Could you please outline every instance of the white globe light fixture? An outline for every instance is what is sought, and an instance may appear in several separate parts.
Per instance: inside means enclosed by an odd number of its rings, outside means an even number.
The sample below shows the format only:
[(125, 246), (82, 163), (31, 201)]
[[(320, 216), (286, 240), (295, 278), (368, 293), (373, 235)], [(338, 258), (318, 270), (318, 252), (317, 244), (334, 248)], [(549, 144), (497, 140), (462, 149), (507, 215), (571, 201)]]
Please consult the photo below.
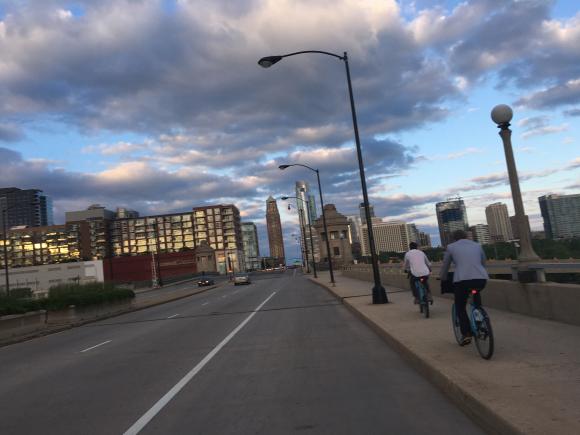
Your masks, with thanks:
[(499, 125), (505, 124), (509, 124), (513, 117), (513, 111), (510, 106), (505, 104), (501, 104), (494, 107), (491, 112), (491, 117), (494, 122)]

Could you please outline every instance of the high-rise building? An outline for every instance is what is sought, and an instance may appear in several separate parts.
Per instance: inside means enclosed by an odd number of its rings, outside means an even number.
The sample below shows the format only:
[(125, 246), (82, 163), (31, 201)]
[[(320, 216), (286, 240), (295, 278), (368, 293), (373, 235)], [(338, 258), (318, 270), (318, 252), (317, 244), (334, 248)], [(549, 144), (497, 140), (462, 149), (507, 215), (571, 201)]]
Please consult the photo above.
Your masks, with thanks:
[[(483, 245), (491, 244), (489, 243), (493, 241), (491, 240), (489, 226), (484, 224), (477, 224), (468, 228), (471, 233), (473, 240)], [(508, 239), (511, 240), (513, 239)]]
[(246, 268), (248, 270), (256, 270), (260, 269), (261, 264), (260, 258), (258, 238), (257, 228), (254, 222), (242, 222), (241, 227), (244, 253)]
[(499, 242), (506, 242), (514, 239), (513, 233), (507, 206), (506, 204), (498, 202), (488, 205), (485, 209), (486, 218), (489, 229), (490, 240), (492, 243)]
[[(315, 231), (311, 231), (310, 226), (316, 221), (316, 206), (314, 196), (310, 192), (309, 184), (305, 181), (296, 181), (296, 196), (297, 198), (296, 203), (300, 224), (300, 240), (301, 252), (304, 253), (311, 250), (312, 246), (314, 247), (314, 253), (309, 253), (314, 256), (309, 260), (315, 259), (315, 261), (319, 261), (320, 255), (319, 246)], [(311, 233), (313, 239), (312, 244), (310, 240)], [(307, 243), (307, 248), (304, 247), (304, 243)]]
[(459, 198), (441, 202), (436, 204), (436, 211), (441, 241), (441, 245), (444, 247), (453, 242), (452, 235), (454, 231), (459, 230), (468, 231), (468, 223), (465, 205), (462, 199)]
[(18, 226), (36, 227), (53, 225), (53, 208), (51, 199), (43, 194), (42, 190), (34, 189), (27, 189), (25, 190), (13, 187), (8, 188), (0, 188), (0, 231), (2, 230), (4, 217), (6, 217), (6, 229)]
[[(365, 210), (364, 203), (360, 203), (359, 206), (359, 212), (362, 224), (366, 224), (366, 215)], [(370, 204), (369, 205), (369, 210), (371, 219), (375, 217), (374, 206)]]
[(138, 218), (139, 216), (139, 212), (123, 207), (117, 207), (116, 212), (116, 218), (120, 219), (125, 218)]
[[(412, 227), (408, 224), (402, 221), (395, 221), (383, 222), (376, 218), (372, 222), (373, 235), (377, 254), (381, 252), (405, 252), (409, 249), (409, 244), (412, 240)], [(364, 256), (371, 256), (369, 245), (367, 225), (363, 225), (362, 237), (363, 239), (362, 250)]]
[(268, 239), (269, 240), (270, 256), (278, 259), (278, 264), (285, 264), (285, 257), (283, 237), (281, 222), (276, 200), (271, 195), (266, 202), (266, 216)]
[(580, 237), (580, 194), (563, 195), (552, 194), (542, 196), (538, 198), (543, 219), (546, 238), (555, 239), (565, 239), (569, 238)]
[(432, 245), (431, 244), (431, 238), (429, 234), (424, 232), (419, 232), (419, 246), (423, 248), (429, 247), (429, 249)]

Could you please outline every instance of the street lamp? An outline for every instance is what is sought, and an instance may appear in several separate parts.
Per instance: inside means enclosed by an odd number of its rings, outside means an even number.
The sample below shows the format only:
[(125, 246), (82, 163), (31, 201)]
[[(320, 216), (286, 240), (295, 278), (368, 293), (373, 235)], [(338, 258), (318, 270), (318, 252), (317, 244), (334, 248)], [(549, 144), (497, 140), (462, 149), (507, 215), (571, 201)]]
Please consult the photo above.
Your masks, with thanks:
[[(310, 222), (308, 222), (309, 233), (311, 249), (312, 257), (313, 260), (312, 265), (314, 276), (314, 278), (318, 278), (317, 277), (316, 263), (314, 255), (314, 249), (312, 233), (312, 226)], [(308, 207), (308, 203), (303, 199), (299, 197), (293, 196), (282, 196), (281, 199), (286, 200), (292, 198), (299, 200), (303, 202), (305, 207)], [(306, 248), (307, 266), (308, 264), (308, 252), (306, 242), (306, 235), (303, 229), (304, 239), (304, 243)], [(298, 209), (301, 214), (301, 218), (306, 224), (306, 221), (302, 214), (302, 209), (298, 208)], [(309, 271), (307, 268), (307, 274)]]
[(324, 207), (324, 202), (322, 193), (320, 177), (319, 170), (303, 164), (285, 164), (279, 166), (279, 170), (284, 170), (289, 167), (296, 166), (300, 166), (308, 169), (316, 173), (317, 177), (318, 187), (322, 210), (323, 224), (324, 229), (327, 252), (329, 266), (329, 270), (331, 282), (334, 287), (335, 282), (333, 269), (331, 251), (330, 253), (329, 234), (327, 229), (327, 225)]
[(515, 219), (518, 233), (520, 237), (520, 251), (518, 257), (518, 262), (523, 265), (539, 261), (539, 257), (534, 251), (532, 246), (527, 217), (525, 213), (519, 183), (511, 141), (511, 137), (510, 122), (513, 116), (513, 110), (507, 105), (501, 104), (494, 107), (491, 113), (492, 120), (497, 124), (500, 129), (499, 135), (501, 136), (503, 142), (511, 190), (515, 212)]
[(329, 52), (313, 50), (309, 50), (290, 53), (285, 55), (271, 56), (261, 58), (257, 63), (264, 68), (269, 68), (283, 58), (306, 53), (314, 53), (327, 55), (343, 61), (345, 65), (352, 117), (361, 183), (367, 225), (369, 245), (371, 253), (372, 264), (374, 280), (374, 286), (372, 290), (373, 304), (379, 304), (388, 303), (387, 293), (381, 283), (378, 265), (378, 258), (376, 253), (368, 198), (362, 153), (355, 107), (350, 74), (347, 52), (342, 56)]

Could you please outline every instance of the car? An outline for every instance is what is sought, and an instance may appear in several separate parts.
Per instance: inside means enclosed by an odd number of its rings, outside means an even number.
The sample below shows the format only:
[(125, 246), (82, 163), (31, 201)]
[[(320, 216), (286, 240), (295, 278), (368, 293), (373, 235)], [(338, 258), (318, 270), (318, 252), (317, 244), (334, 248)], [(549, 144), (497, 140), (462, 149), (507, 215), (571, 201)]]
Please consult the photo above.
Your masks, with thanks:
[(210, 286), (215, 284), (215, 282), (213, 279), (207, 278), (202, 278), (198, 281), (198, 285), (199, 287), (206, 286)]
[(234, 278), (234, 285), (248, 284), (252, 283), (248, 274), (236, 274)]

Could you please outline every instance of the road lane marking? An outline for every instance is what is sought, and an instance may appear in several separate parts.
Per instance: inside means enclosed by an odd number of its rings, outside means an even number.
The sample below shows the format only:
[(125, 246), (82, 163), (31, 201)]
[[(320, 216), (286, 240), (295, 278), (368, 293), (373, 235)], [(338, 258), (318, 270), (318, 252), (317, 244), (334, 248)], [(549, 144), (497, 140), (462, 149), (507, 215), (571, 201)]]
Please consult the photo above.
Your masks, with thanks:
[(113, 340), (108, 340), (106, 341), (101, 343), (83, 350), (79, 352), (81, 353), (86, 352), (101, 346), (111, 342)]
[(222, 298), (226, 298), (227, 296), (228, 295), (223, 295)]
[(200, 372), (203, 368), (256, 314), (276, 293), (275, 290), (271, 295), (264, 300), (260, 305), (227, 336), (208, 354), (188, 373), (173, 387), (150, 409), (125, 432), (124, 435), (136, 435), (188, 384), (194, 376)]
[(204, 306), (210, 303), (208, 302), (206, 302), (201, 305)]
[(176, 317), (180, 314), (174, 314), (174, 315), (167, 317), (167, 319), (171, 319)]

